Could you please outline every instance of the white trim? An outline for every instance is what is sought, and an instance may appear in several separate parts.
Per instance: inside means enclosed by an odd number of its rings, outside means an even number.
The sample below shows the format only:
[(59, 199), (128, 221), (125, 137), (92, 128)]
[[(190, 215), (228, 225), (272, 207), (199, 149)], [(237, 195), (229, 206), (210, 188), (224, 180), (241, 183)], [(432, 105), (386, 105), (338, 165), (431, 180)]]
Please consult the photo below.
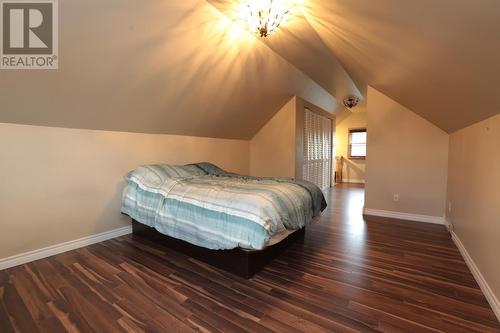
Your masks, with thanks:
[(33, 261), (51, 256), (68, 251), (86, 246), (128, 234), (132, 233), (132, 226), (127, 226), (125, 227), (119, 228), (101, 233), (66, 242), (27, 252), (5, 258), (0, 258), (0, 270), (6, 269), (12, 267)]
[(383, 217), (421, 222), (437, 224), (445, 225), (446, 226), (447, 224), (444, 217), (433, 216), (416, 214), (412, 214), (392, 211), (380, 210), (367, 208), (363, 207), (363, 214), (366, 215), (376, 216)]
[(481, 289), (491, 307), (497, 318), (500, 322), (500, 302), (481, 273), (479, 269), (466, 249), (458, 236), (451, 230), (452, 239), (459, 250), (467, 265)]
[(365, 180), (355, 179), (342, 179), (342, 183), (350, 183), (365, 184)]
[(447, 218), (449, 217), (445, 217), (445, 225), (447, 229), (450, 233), (452, 233), (454, 229), (453, 230), (453, 225), (449, 219)]

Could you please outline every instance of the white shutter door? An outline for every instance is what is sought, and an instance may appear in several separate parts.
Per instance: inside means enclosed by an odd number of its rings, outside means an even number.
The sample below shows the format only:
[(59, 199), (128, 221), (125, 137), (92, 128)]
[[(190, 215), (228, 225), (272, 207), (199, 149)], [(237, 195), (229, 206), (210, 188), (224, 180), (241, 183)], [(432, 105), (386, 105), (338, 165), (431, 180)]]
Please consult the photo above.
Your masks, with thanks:
[(332, 123), (331, 119), (324, 117), (305, 108), (304, 121), (304, 143), (303, 178), (315, 184), (322, 189), (326, 189), (330, 186), (331, 178), (331, 162), (332, 140), (331, 129)]

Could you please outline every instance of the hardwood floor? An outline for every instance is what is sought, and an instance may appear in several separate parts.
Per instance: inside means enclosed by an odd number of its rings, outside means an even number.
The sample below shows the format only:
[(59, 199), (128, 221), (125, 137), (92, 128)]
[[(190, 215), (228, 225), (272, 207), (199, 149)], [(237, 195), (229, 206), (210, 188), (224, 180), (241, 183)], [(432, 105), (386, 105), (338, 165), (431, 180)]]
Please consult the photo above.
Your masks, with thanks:
[(6, 270), (0, 272), (0, 332), (150, 332), (322, 332), (437, 332), (500, 332), (500, 325), (443, 226), (375, 218), (364, 220), (361, 214), (364, 191), (361, 187), (344, 185), (331, 191), (328, 196), (329, 206), (318, 222), (308, 228), (305, 237), (253, 278), (246, 280), (218, 270), (177, 253), (168, 251), (152, 243), (126, 236)]

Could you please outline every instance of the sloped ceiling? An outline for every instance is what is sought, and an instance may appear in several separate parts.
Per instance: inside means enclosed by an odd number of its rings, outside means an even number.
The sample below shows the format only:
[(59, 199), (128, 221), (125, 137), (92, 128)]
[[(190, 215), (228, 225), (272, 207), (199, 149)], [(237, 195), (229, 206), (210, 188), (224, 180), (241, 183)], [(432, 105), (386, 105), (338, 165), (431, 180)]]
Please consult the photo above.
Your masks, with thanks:
[(500, 95), (496, 91), (500, 68), (499, 24), (500, 2), (496, 0), (423, 0), (419, 1), (383, 0), (298, 0), (301, 10), (283, 30), (267, 39), (253, 37), (232, 23), (231, 5), (239, 0), (189, 0), (177, 1), (141, 0), (89, 0), (85, 1), (60, 1), (60, 69), (56, 71), (0, 71), (0, 122), (7, 122), (66, 127), (248, 139), (252, 137), (292, 95), (297, 95), (331, 112), (338, 110), (340, 100), (349, 95), (365, 95), (366, 87), (370, 85), (445, 130), (451, 132), (500, 112)]
[(154, 133), (164, 133), (242, 139), (250, 139), (292, 95), (297, 95), (331, 112), (339, 106), (333, 95), (264, 44), (238, 27), (218, 10), (204, 0), (165, 1), (161, 0), (86, 0), (82, 1), (59, 1), (60, 25), (60, 69), (50, 71), (35, 71), (5, 70), (0, 72), (0, 122), (66, 127)]
[[(303, 14), (299, 5), (299, 10), (292, 11), (287, 20), (288, 24), (283, 27), (279, 33), (272, 34), (266, 38), (258, 38), (259, 41), (265, 44), (319, 84), (339, 101), (344, 100), (346, 96), (354, 95), (363, 98), (355, 83), (332, 52), (324, 42)], [(208, 0), (212, 5), (234, 21), (238, 21), (240, 6), (240, 0)]]
[(497, 90), (500, 73), (500, 0), (420, 0), (416, 1), (402, 0), (307, 0), (303, 7), (303, 12), (309, 22), (355, 80), (362, 83), (360, 88), (370, 85), (422, 116), (447, 132), (452, 132), (500, 112), (500, 95)]
[[(355, 82), (362, 95), (366, 95), (366, 87), (370, 85), (417, 113), (447, 132), (452, 132), (500, 112), (500, 95), (497, 88), (500, 75), (500, 0), (415, 0), (289, 0), (298, 3), (299, 13), (278, 33), (264, 40), (267, 45), (312, 78), (340, 100), (349, 94), (357, 95)], [(234, 16), (230, 9), (235, 0), (207, 0), (229, 16)]]

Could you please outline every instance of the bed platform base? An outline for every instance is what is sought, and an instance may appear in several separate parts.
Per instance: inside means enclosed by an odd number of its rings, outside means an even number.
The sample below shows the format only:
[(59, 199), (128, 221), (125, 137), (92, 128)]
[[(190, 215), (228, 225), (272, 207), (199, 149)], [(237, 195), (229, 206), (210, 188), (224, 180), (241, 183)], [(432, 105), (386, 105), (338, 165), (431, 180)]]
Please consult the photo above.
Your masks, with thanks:
[(133, 236), (149, 240), (186, 255), (226, 271), (237, 275), (247, 279), (251, 277), (288, 248), (296, 240), (303, 237), (305, 233), (305, 227), (291, 234), (279, 243), (269, 246), (262, 250), (245, 250), (241, 249), (223, 250), (213, 250), (197, 246), (184, 241), (170, 237), (159, 232), (155, 229), (136, 221), (132, 220)]

